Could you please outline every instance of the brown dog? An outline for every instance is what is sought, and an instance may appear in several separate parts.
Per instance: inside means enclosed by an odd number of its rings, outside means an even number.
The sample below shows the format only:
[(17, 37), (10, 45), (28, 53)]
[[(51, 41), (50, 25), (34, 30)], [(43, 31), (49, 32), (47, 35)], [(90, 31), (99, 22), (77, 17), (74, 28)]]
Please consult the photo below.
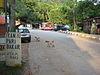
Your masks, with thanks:
[(35, 36), (36, 41), (40, 42), (40, 37)]
[(47, 43), (47, 47), (55, 47), (54, 42), (55, 41), (44, 41)]

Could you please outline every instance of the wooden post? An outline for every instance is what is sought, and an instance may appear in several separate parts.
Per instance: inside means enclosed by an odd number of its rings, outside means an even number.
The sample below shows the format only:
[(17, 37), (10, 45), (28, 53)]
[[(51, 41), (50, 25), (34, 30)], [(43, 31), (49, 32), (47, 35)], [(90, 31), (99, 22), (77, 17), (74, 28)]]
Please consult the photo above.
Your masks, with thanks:
[(11, 32), (15, 32), (16, 31), (15, 18), (15, 0), (9, 0), (9, 4), (10, 12), (10, 20), (9, 31)]

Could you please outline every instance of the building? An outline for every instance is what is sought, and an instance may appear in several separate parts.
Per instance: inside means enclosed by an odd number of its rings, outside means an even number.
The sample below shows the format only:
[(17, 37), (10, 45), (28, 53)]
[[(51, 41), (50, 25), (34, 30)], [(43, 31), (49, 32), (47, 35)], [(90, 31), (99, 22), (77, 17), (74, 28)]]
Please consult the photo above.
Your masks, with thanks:
[(96, 29), (95, 28), (95, 33), (100, 34), (100, 16), (98, 16), (96, 17), (90, 18), (86, 20), (85, 21), (83, 26), (83, 30), (87, 32), (87, 33), (91, 33), (91, 29), (93, 24), (94, 24)]
[(1, 16), (0, 17), (0, 36), (4, 36), (7, 30), (7, 26), (4, 24), (6, 23), (5, 19)]

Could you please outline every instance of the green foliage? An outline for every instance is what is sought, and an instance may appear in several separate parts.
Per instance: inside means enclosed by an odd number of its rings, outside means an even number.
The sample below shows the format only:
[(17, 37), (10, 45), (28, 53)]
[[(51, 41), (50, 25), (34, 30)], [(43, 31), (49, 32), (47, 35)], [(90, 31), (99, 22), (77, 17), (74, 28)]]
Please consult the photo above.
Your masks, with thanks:
[[(29, 1), (26, 3), (25, 1), (17, 0), (16, 3), (16, 15), (17, 19), (21, 19), (21, 21), (26, 22), (36, 22), (37, 20), (38, 18), (38, 21), (39, 21), (38, 17), (37, 16), (36, 11), (35, 13), (33, 9), (32, 11), (33, 7), (31, 7), (31, 5)], [(34, 3), (33, 1), (32, 3)]]
[(95, 11), (94, 9), (95, 13), (95, 16), (99, 16), (100, 14), (100, 4), (96, 5), (95, 6)]
[[(88, 18), (100, 15), (100, 4), (96, 5), (95, 5), (90, 1), (89, 0), (85, 1), (76, 2), (72, 0), (16, 0), (17, 4), (16, 2), (16, 12), (17, 18), (21, 18), (23, 21), (28, 22), (40, 22), (38, 23), (45, 22), (52, 22), (58, 24), (63, 24), (74, 25), (74, 22), (75, 20), (77, 24), (78, 23), (77, 25), (79, 26), (82, 25), (80, 26), (84, 25), (82, 24), (84, 21), (85, 20)], [(74, 18), (74, 21), (73, 20)]]
[(1, 9), (0, 7), (0, 14), (3, 14), (4, 13), (4, 9)]
[(63, 14), (64, 15), (63, 18), (64, 19), (66, 20), (65, 24), (72, 24), (73, 17), (73, 13), (74, 7), (75, 2), (71, 1), (69, 1), (65, 3), (62, 8), (61, 11)]
[(50, 10), (49, 14), (51, 15), (49, 15), (50, 17), (49, 21), (53, 22), (57, 24), (71, 24), (72, 23), (72, 19), (73, 13), (72, 14), (73, 10), (73, 6), (74, 2), (70, 1), (64, 3), (59, 5), (56, 4), (52, 6), (54, 7)]
[[(0, 74), (3, 75), (22, 75), (21, 72), (22, 71), (24, 70), (24, 65), (20, 67), (12, 67), (6, 66), (5, 62), (1, 62), (0, 60)], [(5, 71), (6, 71), (6, 72), (5, 73)]]
[(83, 2), (80, 1), (77, 5), (76, 11), (77, 15), (77, 21), (82, 22), (86, 19), (90, 17), (92, 17), (96, 16), (96, 9), (98, 10), (98, 9), (94, 7), (97, 7), (90, 1), (81, 1)]
[[(17, 0), (17, 7), (16, 5), (17, 13), (17, 17), (20, 18), (18, 17), (24, 18), (24, 22), (26, 18), (27, 21), (38, 22), (38, 21), (42, 22), (45, 21), (43, 22), (49, 21), (57, 23), (62, 23), (63, 18), (62, 20), (61, 16), (61, 12), (59, 12), (60, 8), (59, 10), (59, 5), (63, 6), (62, 5), (62, 3), (66, 1), (67, 0), (27, 0), (21, 1), (23, 0)], [(53, 15), (54, 13), (57, 14), (59, 15)], [(33, 19), (32, 17), (33, 14)]]
[(27, 15), (28, 11), (27, 13), (27, 9), (23, 2), (19, 0), (17, 0), (16, 3), (16, 16), (19, 17), (26, 15)]

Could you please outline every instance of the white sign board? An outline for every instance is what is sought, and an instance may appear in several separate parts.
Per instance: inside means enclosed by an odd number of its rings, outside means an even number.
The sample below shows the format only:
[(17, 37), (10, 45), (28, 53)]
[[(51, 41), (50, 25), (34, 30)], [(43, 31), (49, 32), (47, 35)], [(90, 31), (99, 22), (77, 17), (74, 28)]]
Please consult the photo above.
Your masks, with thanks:
[(14, 32), (10, 32), (6, 34), (6, 53), (7, 51), (6, 56), (6, 65), (9, 66), (21, 66), (21, 34), (19, 33)]
[(6, 39), (4, 38), (0, 38), (0, 44), (5, 44), (6, 43)]

